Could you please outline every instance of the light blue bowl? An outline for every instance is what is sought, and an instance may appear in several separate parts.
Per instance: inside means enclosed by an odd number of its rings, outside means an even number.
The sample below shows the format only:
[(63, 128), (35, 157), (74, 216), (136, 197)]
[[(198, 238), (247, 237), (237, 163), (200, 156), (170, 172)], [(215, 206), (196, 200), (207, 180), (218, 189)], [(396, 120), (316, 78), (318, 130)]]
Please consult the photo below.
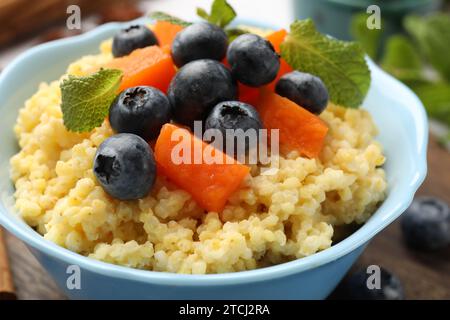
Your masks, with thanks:
[[(9, 160), (18, 150), (13, 128), (18, 112), (25, 100), (35, 92), (40, 82), (58, 79), (69, 63), (84, 55), (97, 53), (99, 42), (112, 36), (123, 24), (111, 23), (99, 27), (84, 35), (52, 42), (34, 47), (14, 60), (0, 75), (0, 224), (25, 243), (63, 291), (71, 298), (96, 299), (309, 299), (322, 299), (328, 296), (374, 236), (398, 217), (408, 206), (426, 174), (426, 152), (428, 131), (425, 111), (419, 99), (405, 86), (368, 61), (372, 72), (372, 85), (363, 106), (372, 114), (380, 130), (379, 140), (383, 144), (387, 158), (385, 168), (389, 185), (389, 195), (369, 221), (348, 238), (326, 250), (305, 258), (274, 266), (250, 271), (213, 275), (186, 275), (138, 270), (105, 263), (87, 258), (60, 247), (44, 239), (20, 219), (14, 212), (13, 185), (9, 177)], [(81, 272), (81, 290), (69, 290), (66, 285), (69, 275), (66, 271), (69, 265), (79, 265)]]

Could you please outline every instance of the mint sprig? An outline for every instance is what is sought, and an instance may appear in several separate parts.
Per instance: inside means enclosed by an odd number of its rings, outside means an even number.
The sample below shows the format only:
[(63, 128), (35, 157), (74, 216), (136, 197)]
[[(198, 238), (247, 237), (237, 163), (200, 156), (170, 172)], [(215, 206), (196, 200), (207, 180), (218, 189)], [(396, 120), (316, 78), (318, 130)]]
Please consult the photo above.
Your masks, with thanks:
[(147, 16), (152, 19), (158, 21), (165, 21), (178, 25), (185, 27), (191, 25), (192, 23), (183, 20), (179, 18), (163, 12), (157, 11), (153, 12), (152, 12)]
[(327, 86), (330, 96), (330, 100), (335, 103), (346, 107), (355, 108), (359, 107), (363, 101), (369, 89), (371, 80), (370, 71), (365, 60), (365, 54), (358, 43), (341, 41), (322, 34), (317, 31), (312, 20), (308, 19), (306, 20), (298, 20), (291, 24), (291, 31), (284, 41), (281, 45), (281, 56), (286, 60), (289, 65), (295, 69), (315, 75), (321, 78)]
[(116, 96), (122, 77), (122, 71), (114, 69), (102, 69), (97, 72), (88, 76), (78, 77), (70, 76), (62, 82), (60, 86), (62, 98), (61, 106), (64, 124), (69, 131), (78, 132), (88, 132), (101, 125), (108, 114), (110, 106)]
[[(225, 0), (214, 0), (211, 7), (210, 14), (205, 9), (201, 8), (197, 8), (197, 15), (204, 20), (212, 24), (214, 24), (222, 28), (226, 33), (228, 37), (230, 42), (234, 40), (238, 36), (248, 32), (244, 30), (237, 28), (228, 28), (229, 24), (235, 19), (237, 15), (235, 11), (229, 3)], [(158, 21), (165, 21), (186, 27), (192, 24), (179, 18), (163, 12), (158, 11), (154, 12), (150, 12), (148, 16), (152, 19)]]
[(226, 27), (235, 19), (237, 14), (230, 4), (225, 0), (214, 0), (214, 1), (211, 7), (211, 12), (208, 14), (205, 10), (201, 8), (197, 8), (197, 15), (202, 18), (213, 24), (215, 24), (222, 28)]

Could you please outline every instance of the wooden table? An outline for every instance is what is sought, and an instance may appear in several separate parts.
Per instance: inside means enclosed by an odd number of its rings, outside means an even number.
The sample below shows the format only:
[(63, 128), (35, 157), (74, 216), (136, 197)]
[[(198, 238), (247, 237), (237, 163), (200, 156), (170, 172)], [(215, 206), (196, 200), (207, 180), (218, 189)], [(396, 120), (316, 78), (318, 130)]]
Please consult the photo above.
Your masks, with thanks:
[[(450, 247), (435, 253), (422, 253), (408, 249), (403, 242), (399, 221), (397, 221), (384, 230), (372, 241), (359, 260), (356, 267), (362, 267), (374, 264), (382, 266), (394, 273), (400, 278), (404, 286), (406, 298), (411, 299), (450, 299)], [(438, 197), (450, 204), (450, 152), (439, 147), (434, 137), (430, 136), (428, 155), (428, 174), (426, 179), (417, 194)]]
[[(407, 299), (450, 299), (450, 247), (441, 252), (433, 254), (418, 253), (410, 250), (403, 243), (398, 220), (381, 233), (373, 240), (357, 263), (356, 267), (366, 267), (372, 264), (383, 266), (398, 276), (403, 282)], [(65, 299), (64, 295), (58, 289), (54, 283), (22, 243), (11, 235), (7, 235), (7, 241), (17, 293), (20, 299)], [(431, 195), (439, 197), (450, 203), (450, 153), (438, 147), (435, 139), (431, 137), (428, 156), (429, 170), (428, 177), (419, 191), (420, 195)]]

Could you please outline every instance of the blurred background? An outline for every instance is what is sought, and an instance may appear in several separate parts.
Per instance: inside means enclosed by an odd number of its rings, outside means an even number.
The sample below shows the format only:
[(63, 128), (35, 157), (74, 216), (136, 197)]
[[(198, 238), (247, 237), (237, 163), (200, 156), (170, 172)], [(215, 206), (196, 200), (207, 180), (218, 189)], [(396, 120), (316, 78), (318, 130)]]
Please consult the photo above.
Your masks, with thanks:
[[(450, 0), (229, 0), (241, 20), (258, 20), (276, 28), (288, 28), (294, 18), (312, 18), (320, 31), (341, 39), (358, 41), (372, 59), (384, 69), (414, 90), (424, 103), (430, 119), (431, 134), (428, 154), (429, 168), (428, 178), (417, 194), (436, 197), (450, 204)], [(37, 1), (20, 0), (0, 0), (0, 71), (18, 54), (37, 44), (86, 32), (99, 24), (115, 21), (126, 21), (142, 16), (151, 11), (163, 11), (188, 20), (196, 20), (195, 7), (209, 8), (212, 0), (44, 0)], [(434, 252), (422, 252), (409, 249), (404, 243), (398, 221), (373, 240), (352, 272), (363, 269), (372, 264), (381, 266), (400, 278), (407, 299), (450, 299), (450, 247)], [(11, 236), (6, 234), (6, 240), (10, 255), (14, 280), (19, 298), (28, 299), (56, 299), (64, 297), (22, 244)], [(66, 27), (67, 7), (75, 4), (81, 8), (81, 30), (70, 30)], [(375, 11), (367, 12), (369, 5), (378, 5), (381, 15), (381, 29), (367, 29), (367, 19)], [(330, 298), (340, 298), (340, 287)]]

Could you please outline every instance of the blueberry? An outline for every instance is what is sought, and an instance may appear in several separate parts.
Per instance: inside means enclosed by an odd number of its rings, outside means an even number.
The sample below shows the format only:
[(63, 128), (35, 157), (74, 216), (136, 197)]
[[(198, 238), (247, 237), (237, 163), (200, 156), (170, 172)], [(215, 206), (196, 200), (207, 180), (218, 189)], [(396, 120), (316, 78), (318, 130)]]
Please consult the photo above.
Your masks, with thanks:
[(232, 73), (237, 80), (246, 85), (254, 87), (258, 87), (272, 82), (276, 77), (280, 67), (279, 55), (275, 51), (271, 43), (265, 39), (255, 34), (245, 34), (236, 38), (230, 45), (227, 52), (227, 60), (231, 67)]
[(166, 123), (170, 121), (171, 113), (171, 108), (168, 98), (159, 90), (155, 88), (147, 86), (138, 86), (129, 88), (121, 92), (111, 105), (109, 113), (109, 120), (112, 128), (119, 133), (132, 133), (140, 136), (147, 140), (155, 139), (159, 134), (161, 127)]
[(327, 88), (326, 87), (320, 78), (310, 74), (297, 71), (293, 71), (282, 76), (276, 85), (276, 93), (292, 101), (315, 114), (320, 114), (327, 106), (329, 97)]
[(187, 64), (182, 67), (171, 81), (168, 91), (168, 97), (172, 107), (173, 113), (173, 117), (175, 121), (192, 127), (195, 120), (203, 120), (214, 106), (223, 101), (236, 100), (237, 96), (237, 85), (228, 69), (218, 61), (205, 59), (193, 61)]
[(435, 250), (443, 248), (450, 244), (450, 210), (448, 205), (441, 200), (431, 197), (419, 197), (414, 200), (412, 204), (403, 215), (401, 221), (401, 228), (407, 244), (414, 248), (424, 250)]
[(136, 49), (154, 45), (158, 45), (158, 41), (156, 37), (152, 31), (144, 25), (132, 25), (117, 32), (113, 39), (112, 52), (114, 57), (119, 57), (124, 56), (129, 54)]
[(225, 57), (228, 45), (228, 39), (223, 29), (215, 25), (205, 22), (198, 22), (187, 27), (178, 33), (175, 38), (172, 45), (172, 57), (175, 64), (180, 67), (191, 61), (202, 59), (211, 59), (220, 61)]
[[(233, 151), (233, 156), (244, 155), (249, 150), (257, 147), (259, 130), (262, 129), (262, 122), (256, 109), (252, 105), (237, 101), (226, 101), (220, 103), (214, 107), (205, 122), (205, 131), (209, 129), (216, 129), (220, 131), (224, 139), (221, 144), (224, 151)], [(230, 129), (233, 130), (241, 129), (243, 134), (246, 132), (250, 134), (252, 132), (248, 130), (254, 130), (256, 139), (254, 140), (245, 139), (244, 150), (242, 148), (238, 148), (239, 146), (238, 132), (232, 137), (234, 141), (234, 150), (227, 150), (227, 144), (229, 140), (226, 131)]]
[(363, 300), (404, 300), (404, 291), (400, 281), (397, 277), (384, 268), (380, 268), (379, 289), (375, 287), (369, 288), (368, 284), (376, 286), (376, 281), (373, 277), (377, 275), (374, 273), (369, 273), (364, 269), (359, 270), (346, 277), (340, 284), (335, 292), (336, 298), (340, 299)]
[(147, 195), (154, 184), (156, 175), (156, 166), (153, 153), (146, 141), (136, 135), (127, 133), (115, 135), (105, 140), (99, 147), (95, 155), (93, 171), (97, 179), (105, 191), (113, 197), (122, 200), (131, 200), (143, 198)]

